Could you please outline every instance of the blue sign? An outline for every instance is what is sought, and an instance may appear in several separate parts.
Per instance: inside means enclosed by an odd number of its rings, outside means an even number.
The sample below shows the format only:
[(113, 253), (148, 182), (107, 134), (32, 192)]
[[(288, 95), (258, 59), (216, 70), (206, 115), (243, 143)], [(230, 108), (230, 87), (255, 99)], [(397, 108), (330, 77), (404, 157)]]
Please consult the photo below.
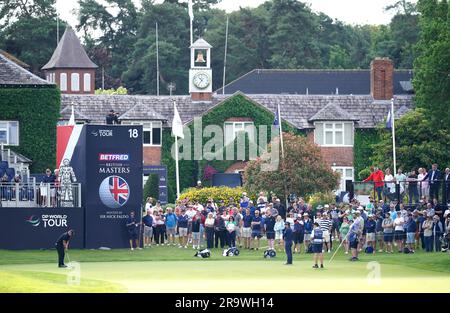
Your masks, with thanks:
[(161, 166), (145, 166), (143, 167), (143, 171), (144, 175), (157, 174), (159, 177), (159, 195), (158, 199), (161, 203), (162, 205), (167, 204), (168, 200), (167, 176), (167, 167), (163, 165)]

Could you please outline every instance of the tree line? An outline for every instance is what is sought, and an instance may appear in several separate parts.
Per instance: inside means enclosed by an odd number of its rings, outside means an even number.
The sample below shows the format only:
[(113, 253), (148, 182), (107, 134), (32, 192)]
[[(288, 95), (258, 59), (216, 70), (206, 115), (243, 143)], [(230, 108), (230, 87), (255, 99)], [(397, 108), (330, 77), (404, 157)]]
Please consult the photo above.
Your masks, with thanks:
[[(324, 14), (312, 11), (309, 5), (295, 0), (269, 0), (255, 8), (244, 8), (228, 14), (212, 6), (221, 0), (194, 0), (194, 38), (203, 37), (213, 46), (212, 61), (214, 90), (220, 88), (222, 83), (226, 20), (229, 16), (229, 27), (226, 82), (230, 82), (255, 68), (280, 69), (367, 69), (372, 59), (377, 56), (390, 57), (397, 68), (412, 68), (415, 55), (414, 45), (418, 42), (420, 30), (419, 19), (415, 5), (405, 0), (395, 2), (385, 10), (394, 10), (395, 14), (389, 25), (349, 25)], [(167, 85), (172, 82), (176, 83), (175, 95), (188, 93), (189, 45), (189, 19), (186, 1), (167, 0), (159, 5), (150, 0), (143, 0), (138, 8), (132, 0), (78, 0), (79, 9), (76, 13), (78, 22), (75, 26), (81, 35), (88, 54), (99, 67), (96, 85), (100, 88), (102, 68), (105, 73), (105, 89), (125, 86), (131, 94), (156, 94), (156, 40), (155, 23), (158, 22), (159, 34), (160, 94), (168, 94)], [(41, 74), (40, 69), (49, 59), (56, 46), (57, 16), (54, 0), (36, 0), (24, 1), (2, 0), (0, 4), (0, 49), (4, 49), (30, 65), (34, 73)], [(59, 25), (62, 36), (66, 23), (62, 20)]]

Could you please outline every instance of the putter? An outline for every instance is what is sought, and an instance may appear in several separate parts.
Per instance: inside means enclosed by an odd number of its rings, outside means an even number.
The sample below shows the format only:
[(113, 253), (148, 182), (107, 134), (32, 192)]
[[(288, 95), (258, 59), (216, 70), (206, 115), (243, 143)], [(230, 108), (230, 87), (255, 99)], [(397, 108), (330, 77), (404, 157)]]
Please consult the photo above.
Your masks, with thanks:
[(69, 262), (70, 264), (71, 262), (68, 252), (66, 250), (66, 253), (65, 253)]

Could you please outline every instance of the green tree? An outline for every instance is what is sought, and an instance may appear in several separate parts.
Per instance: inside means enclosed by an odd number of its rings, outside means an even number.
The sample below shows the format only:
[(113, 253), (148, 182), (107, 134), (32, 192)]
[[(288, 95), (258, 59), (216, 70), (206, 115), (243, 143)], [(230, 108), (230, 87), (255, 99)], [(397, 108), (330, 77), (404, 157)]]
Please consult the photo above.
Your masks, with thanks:
[[(450, 158), (448, 152), (450, 148), (450, 133), (443, 127), (437, 127), (431, 119), (428, 113), (425, 109), (419, 108), (409, 112), (395, 122), (396, 138), (396, 146), (397, 168), (401, 167), (407, 171), (421, 167), (425, 167), (429, 168), (431, 164), (435, 162), (439, 164), (449, 164)], [(379, 129), (380, 141), (373, 145), (373, 155), (371, 159), (374, 163), (384, 168), (388, 167), (392, 168), (393, 161), (392, 156), (392, 137), (391, 132), (384, 129)]]
[[(244, 173), (244, 188), (251, 192), (256, 193), (262, 190), (271, 191), (278, 195), (283, 195), (287, 193), (295, 193), (300, 196), (304, 196), (311, 195), (316, 192), (323, 192), (330, 191), (336, 187), (338, 183), (338, 176), (325, 162), (318, 146), (310, 142), (307, 138), (298, 136), (288, 133), (283, 133), (283, 137), (285, 157), (280, 163), (277, 170), (266, 171), (262, 169), (263, 160), (269, 156), (265, 154), (260, 158), (254, 161), (250, 161), (247, 166)], [(267, 153), (271, 153), (272, 146), (271, 144)]]
[[(449, 3), (445, 0), (438, 1), (434, 0), (420, 0), (418, 3), (418, 8), (421, 15), (420, 19), (421, 33), (420, 39), (416, 47), (418, 55), (414, 63), (414, 78), (413, 82), (416, 95), (416, 105), (428, 111), (428, 118), (432, 121), (437, 129), (444, 128), (449, 132), (450, 104), (450, 11)], [(431, 137), (439, 140), (436, 134)]]

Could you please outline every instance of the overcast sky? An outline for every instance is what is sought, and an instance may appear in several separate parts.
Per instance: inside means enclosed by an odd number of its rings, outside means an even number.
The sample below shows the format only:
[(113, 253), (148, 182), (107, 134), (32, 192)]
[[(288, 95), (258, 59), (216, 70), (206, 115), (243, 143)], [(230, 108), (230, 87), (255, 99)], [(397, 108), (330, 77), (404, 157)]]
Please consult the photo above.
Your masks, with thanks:
[[(308, 1), (302, 1), (309, 3), (314, 11), (322, 12), (333, 18), (335, 18), (350, 24), (388, 24), (393, 14), (384, 12), (384, 8), (388, 5), (394, 3), (398, 0), (310, 0)], [(67, 21), (73, 26), (77, 25), (77, 21), (72, 11), (77, 8), (77, 0), (56, 0), (56, 6), (61, 18)], [(223, 0), (217, 7), (225, 10), (228, 12), (239, 10), (239, 7), (255, 7), (265, 2), (265, 0)], [(139, 6), (140, 0), (134, 0)], [(162, 0), (156, 0), (156, 2), (162, 2)], [(416, 3), (416, 0), (411, 1)]]

